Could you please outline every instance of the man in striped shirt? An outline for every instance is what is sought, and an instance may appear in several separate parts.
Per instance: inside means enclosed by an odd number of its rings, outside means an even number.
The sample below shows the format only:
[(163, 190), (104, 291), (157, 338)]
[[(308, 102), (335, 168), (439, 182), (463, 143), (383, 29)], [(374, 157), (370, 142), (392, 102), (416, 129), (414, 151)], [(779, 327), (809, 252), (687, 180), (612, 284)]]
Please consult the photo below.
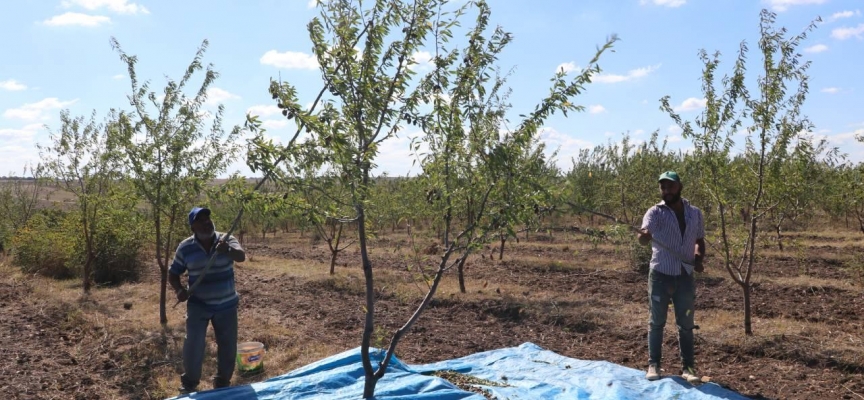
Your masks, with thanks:
[[(196, 391), (201, 378), (201, 373), (206, 344), (206, 331), (212, 322), (217, 344), (217, 373), (213, 379), (213, 388), (229, 386), (235, 367), (237, 340), (237, 308), (239, 297), (235, 289), (234, 272), (234, 262), (243, 262), (246, 254), (235, 237), (231, 236), (226, 239), (224, 233), (217, 232), (210, 217), (211, 209), (196, 207), (189, 212), (188, 221), (193, 235), (181, 242), (176, 250), (174, 260), (169, 270), (169, 282), (175, 291), (178, 301), (187, 301), (186, 336), (183, 349), (183, 359), (184, 373), (181, 377), (181, 395)], [(187, 273), (190, 287), (200, 280), (192, 294), (181, 284), (180, 275)], [(216, 256), (206, 276), (203, 272), (215, 250)]]
[(650, 208), (644, 216), (638, 240), (641, 245), (652, 245), (648, 287), (650, 310), (648, 341), (649, 365), (646, 378), (653, 381), (660, 378), (663, 336), (670, 301), (673, 305), (678, 333), (681, 360), (683, 365), (682, 377), (692, 384), (698, 383), (702, 380), (696, 373), (695, 368), (693, 335), (695, 292), (694, 272), (702, 272), (705, 249), (705, 233), (703, 215), (700, 209), (690, 204), (688, 200), (681, 197), (682, 184), (677, 172), (668, 171), (660, 175), (658, 181), (663, 201)]

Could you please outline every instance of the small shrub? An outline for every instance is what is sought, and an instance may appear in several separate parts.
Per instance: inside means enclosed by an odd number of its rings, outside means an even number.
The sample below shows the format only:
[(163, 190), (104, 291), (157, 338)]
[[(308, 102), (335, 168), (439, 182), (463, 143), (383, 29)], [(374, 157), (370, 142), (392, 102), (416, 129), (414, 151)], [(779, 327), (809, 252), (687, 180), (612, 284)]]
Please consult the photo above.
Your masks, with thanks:
[(641, 274), (647, 276), (650, 268), (650, 263), (652, 255), (652, 250), (650, 246), (641, 246), (636, 239), (633, 239), (628, 246), (629, 265), (632, 270)]
[[(142, 249), (141, 244), (147, 240), (147, 220), (134, 211), (122, 210), (116, 210), (106, 214), (99, 220), (94, 241), (95, 251), (97, 255), (91, 267), (93, 281), (98, 284), (105, 285), (114, 285), (126, 282), (135, 282), (140, 278), (143, 267), (140, 255)], [(77, 247), (75, 257), (80, 269), (78, 276), (83, 272), (83, 267), (86, 260), (86, 246), (81, 236), (81, 244)]]
[[(77, 212), (59, 213), (55, 210), (46, 210), (30, 220), (27, 225), (18, 231), (13, 238), (14, 263), (25, 273), (36, 273), (58, 279), (83, 278), (83, 271), (87, 256), (87, 248), (80, 217)], [(146, 220), (134, 211), (124, 210), (113, 210), (102, 215), (95, 228), (94, 247), (96, 256), (91, 267), (91, 279), (98, 284), (108, 285), (135, 281), (140, 277), (143, 266), (139, 256), (142, 250), (141, 244), (146, 240), (147, 229)]]
[(38, 213), (28, 221), (26, 225), (17, 231), (12, 238), (12, 252), (15, 264), (25, 273), (36, 273), (46, 276), (60, 279), (71, 278), (75, 276), (74, 270), (69, 268), (73, 248), (77, 243), (77, 233), (75, 229), (75, 218), (69, 218), (69, 214), (62, 215), (56, 211)]

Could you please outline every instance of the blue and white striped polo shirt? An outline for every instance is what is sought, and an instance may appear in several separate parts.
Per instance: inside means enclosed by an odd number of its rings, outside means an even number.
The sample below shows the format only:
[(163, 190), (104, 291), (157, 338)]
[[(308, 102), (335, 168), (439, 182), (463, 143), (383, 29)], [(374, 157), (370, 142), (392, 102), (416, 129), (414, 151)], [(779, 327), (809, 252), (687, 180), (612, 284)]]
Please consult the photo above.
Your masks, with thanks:
[[(203, 280), (195, 289), (189, 301), (204, 306), (213, 312), (231, 308), (237, 305), (239, 301), (239, 296), (235, 289), (234, 272), (234, 261), (226, 254), (218, 254)], [(211, 256), (203, 247), (199, 241), (192, 235), (180, 243), (175, 253), (174, 261), (170, 267), (169, 272), (176, 275), (181, 275), (188, 271), (190, 287), (194, 284), (206, 266)], [(229, 246), (235, 249), (242, 250), (238, 240), (234, 236), (230, 236), (228, 240)], [(224, 233), (216, 232), (217, 237), (223, 237)]]
[[(686, 260), (693, 260), (695, 256), (695, 245), (697, 239), (704, 238), (705, 234), (703, 215), (700, 209), (690, 204), (688, 200), (681, 198), (684, 208), (684, 216), (686, 225), (683, 235), (680, 229), (678, 220), (673, 209), (667, 206), (662, 201), (649, 209), (644, 216), (641, 228), (646, 229), (652, 236), (677, 253)], [(680, 275), (682, 264), (688, 275), (692, 275), (694, 267), (684, 263), (677, 257), (652, 241), (652, 257), (650, 263), (650, 268), (658, 272), (668, 275)]]

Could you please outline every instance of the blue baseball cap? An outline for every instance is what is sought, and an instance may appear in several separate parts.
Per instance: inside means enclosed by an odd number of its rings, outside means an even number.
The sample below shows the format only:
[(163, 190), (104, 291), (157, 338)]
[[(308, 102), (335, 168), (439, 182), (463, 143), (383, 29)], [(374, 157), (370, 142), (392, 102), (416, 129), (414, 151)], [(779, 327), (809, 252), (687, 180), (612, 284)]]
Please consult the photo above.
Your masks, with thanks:
[(210, 216), (211, 212), (210, 208), (194, 207), (190, 212), (188, 216), (188, 220), (190, 227), (192, 224), (197, 218), (200, 215)]

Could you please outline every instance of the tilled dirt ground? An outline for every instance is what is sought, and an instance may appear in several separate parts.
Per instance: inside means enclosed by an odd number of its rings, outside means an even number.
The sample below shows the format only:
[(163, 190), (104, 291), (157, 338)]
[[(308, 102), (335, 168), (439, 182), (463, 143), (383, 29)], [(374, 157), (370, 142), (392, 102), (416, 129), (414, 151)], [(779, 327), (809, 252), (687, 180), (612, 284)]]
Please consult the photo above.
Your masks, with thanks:
[[(572, 238), (545, 239), (509, 245), (502, 261), (492, 248), (470, 259), (466, 273), (468, 293), (457, 293), (453, 271), (432, 304), (401, 342), (396, 355), (407, 363), (426, 363), (529, 342), (572, 358), (610, 361), (642, 370), (647, 364), (647, 278), (624, 267), (624, 255), (607, 246), (595, 249)], [(817, 256), (808, 262), (808, 276), (820, 281), (835, 280), (837, 285), (809, 285), (787, 258), (775, 257), (764, 259), (752, 292), (755, 336), (744, 337), (741, 320), (741, 289), (712, 261), (712, 272), (697, 281), (697, 359), (699, 370), (714, 382), (755, 398), (798, 399), (860, 399), (864, 392), (864, 325), (864, 291), (835, 260), (820, 262)], [(1, 397), (26, 399), (161, 398), (160, 387), (176, 386), (183, 330), (110, 329), (80, 322), (98, 314), (107, 319), (122, 311), (119, 306), (107, 309), (96, 300), (58, 303), (34, 295), (35, 284), (19, 277), (0, 280), (0, 377)], [(293, 269), (238, 267), (237, 285), (241, 298), (241, 313), (281, 328), (257, 333), (254, 339), (266, 344), (269, 354), (289, 353), (311, 341), (333, 354), (359, 345), (362, 330), (364, 293), (353, 247), (340, 256), (336, 275), (309, 274)], [(405, 245), (398, 240), (379, 241), (373, 252), (376, 280), (376, 346), (385, 346), (393, 332), (413, 313), (425, 284), (417, 282), (411, 259), (394, 250)], [(306, 268), (325, 271), (330, 261), (325, 246), (312, 247), (297, 238), (246, 245), (251, 255), (260, 259), (289, 260)], [(664, 367), (666, 375), (680, 374), (673, 318), (670, 314), (664, 346)], [(771, 277), (799, 277), (796, 284), (780, 284)], [(123, 293), (124, 287), (101, 289)]]

